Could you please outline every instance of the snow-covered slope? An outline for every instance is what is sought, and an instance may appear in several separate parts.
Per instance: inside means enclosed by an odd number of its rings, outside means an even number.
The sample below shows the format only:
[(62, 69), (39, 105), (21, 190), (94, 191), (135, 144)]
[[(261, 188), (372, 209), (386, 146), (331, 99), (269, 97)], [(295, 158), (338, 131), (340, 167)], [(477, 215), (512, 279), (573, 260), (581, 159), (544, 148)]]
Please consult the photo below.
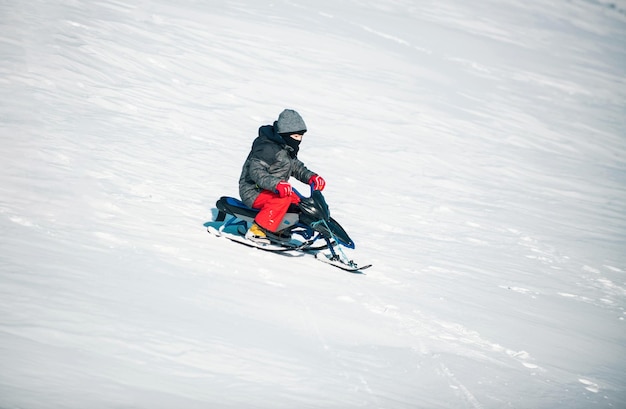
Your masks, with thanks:
[[(626, 3), (591, 0), (507, 1), (215, 1), (8, 1), (0, 3), (0, 408), (626, 408), (626, 66)], [(376, 265), (363, 276), (345, 273), (306, 257), (283, 257), (249, 249), (208, 235), (204, 228), (220, 195), (236, 195), (240, 168), (259, 126), (272, 122), (284, 107), (299, 110), (309, 127), (299, 158), (328, 181), (325, 195), (333, 214), (358, 244), (351, 257)]]

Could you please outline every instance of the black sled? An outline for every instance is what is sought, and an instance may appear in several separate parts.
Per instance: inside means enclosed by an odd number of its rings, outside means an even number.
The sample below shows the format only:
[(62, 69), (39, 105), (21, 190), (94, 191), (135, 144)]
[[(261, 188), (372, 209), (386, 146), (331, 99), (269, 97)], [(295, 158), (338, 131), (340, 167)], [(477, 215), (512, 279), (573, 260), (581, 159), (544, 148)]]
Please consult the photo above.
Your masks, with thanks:
[[(266, 246), (249, 243), (242, 237), (251, 225), (259, 210), (248, 207), (239, 199), (226, 196), (221, 197), (216, 203), (218, 212), (214, 222), (209, 222), (205, 224), (209, 231), (217, 235), (222, 235), (240, 243), (270, 251), (293, 250), (299, 250), (305, 252), (314, 252), (317, 259), (348, 271), (356, 272), (372, 266), (370, 265), (360, 267), (354, 262), (346, 257), (341, 248), (355, 249), (355, 244), (341, 225), (330, 216), (330, 211), (325, 199), (320, 191), (312, 190), (311, 195), (308, 198), (293, 190), (300, 198), (300, 204), (291, 206), (281, 222), (276, 236), (270, 233), (267, 237), (273, 242)], [(323, 254), (318, 251), (329, 249), (330, 254)], [(285, 241), (285, 237), (291, 237), (291, 240)]]

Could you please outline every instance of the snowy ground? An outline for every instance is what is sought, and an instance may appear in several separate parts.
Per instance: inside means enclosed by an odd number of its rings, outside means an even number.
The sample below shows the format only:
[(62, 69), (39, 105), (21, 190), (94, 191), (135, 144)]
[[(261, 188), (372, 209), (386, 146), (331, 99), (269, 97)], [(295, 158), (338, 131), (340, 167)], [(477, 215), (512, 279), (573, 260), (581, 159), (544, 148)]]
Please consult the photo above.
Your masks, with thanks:
[[(28, 1), (0, 0), (0, 409), (109, 408), (625, 408), (626, 401), (626, 2), (597, 0), (423, 0), (140, 1)], [(220, 195), (236, 195), (239, 170), (259, 126), (272, 122), (284, 107), (299, 110), (309, 128), (299, 157), (328, 181), (325, 195), (334, 216), (358, 244), (350, 254), (356, 261), (375, 265), (363, 275), (345, 273), (306, 257), (283, 257), (249, 249), (208, 235), (203, 227)]]

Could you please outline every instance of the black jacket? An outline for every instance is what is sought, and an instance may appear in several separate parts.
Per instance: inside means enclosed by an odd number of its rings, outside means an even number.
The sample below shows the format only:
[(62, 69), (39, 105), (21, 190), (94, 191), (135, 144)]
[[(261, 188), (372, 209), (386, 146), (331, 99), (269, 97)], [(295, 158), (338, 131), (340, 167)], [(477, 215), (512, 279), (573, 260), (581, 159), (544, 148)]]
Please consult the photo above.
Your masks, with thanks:
[(251, 206), (262, 190), (275, 191), (277, 184), (282, 181), (288, 181), (291, 176), (306, 184), (315, 173), (311, 171), (297, 158), (297, 154), (292, 147), (288, 146), (280, 135), (276, 131), (275, 125), (266, 125), (259, 128), (259, 135), (254, 141), (250, 152), (243, 166), (239, 182), (239, 191), (241, 199), (246, 205)]

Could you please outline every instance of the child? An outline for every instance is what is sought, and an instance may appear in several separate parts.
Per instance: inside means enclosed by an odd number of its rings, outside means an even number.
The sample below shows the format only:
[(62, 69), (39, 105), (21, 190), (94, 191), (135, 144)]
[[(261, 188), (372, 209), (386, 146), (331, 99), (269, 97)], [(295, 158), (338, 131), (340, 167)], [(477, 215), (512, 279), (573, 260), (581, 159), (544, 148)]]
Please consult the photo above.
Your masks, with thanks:
[(267, 232), (280, 236), (280, 233), (276, 231), (291, 204), (298, 204), (301, 199), (293, 192), (288, 178), (293, 177), (302, 182), (312, 185), (315, 190), (323, 190), (325, 183), (324, 178), (309, 170), (297, 157), (300, 143), (307, 128), (302, 118), (296, 111), (286, 108), (272, 125), (264, 125), (259, 128), (259, 135), (254, 141), (250, 152), (243, 166), (239, 182), (239, 190), (241, 199), (247, 206), (260, 209), (252, 225), (245, 235), (246, 239), (252, 240), (260, 243), (269, 243)]

